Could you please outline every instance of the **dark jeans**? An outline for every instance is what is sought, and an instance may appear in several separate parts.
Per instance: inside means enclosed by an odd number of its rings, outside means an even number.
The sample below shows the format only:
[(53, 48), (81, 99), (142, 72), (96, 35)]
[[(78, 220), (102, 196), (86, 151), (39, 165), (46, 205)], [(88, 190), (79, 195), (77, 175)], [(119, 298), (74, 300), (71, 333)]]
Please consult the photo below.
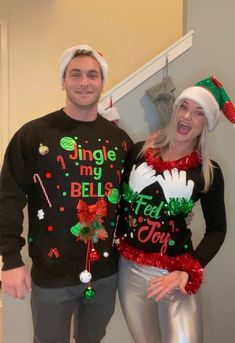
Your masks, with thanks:
[(70, 332), (72, 315), (74, 315), (74, 337), (76, 343), (99, 343), (105, 335), (107, 326), (114, 312), (115, 306), (117, 283), (117, 273), (112, 276), (92, 282), (92, 287), (96, 290), (96, 295), (92, 300), (88, 300), (83, 297), (83, 293), (86, 286), (84, 284), (76, 286), (60, 288), (42, 288), (33, 284), (32, 289), (31, 304), (34, 332), (34, 343), (70, 343)]

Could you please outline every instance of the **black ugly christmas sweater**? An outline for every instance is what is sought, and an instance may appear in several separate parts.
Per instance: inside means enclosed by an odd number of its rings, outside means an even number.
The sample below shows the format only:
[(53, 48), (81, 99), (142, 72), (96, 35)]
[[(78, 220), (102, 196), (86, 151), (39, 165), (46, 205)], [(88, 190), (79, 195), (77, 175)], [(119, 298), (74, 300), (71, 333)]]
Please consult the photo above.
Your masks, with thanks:
[(23, 209), (28, 204), (28, 240), (29, 254), (32, 260), (32, 280), (41, 287), (61, 287), (75, 285), (80, 283), (79, 275), (84, 270), (89, 269), (93, 280), (109, 276), (117, 271), (117, 253), (113, 245), (113, 239), (116, 225), (117, 209), (120, 196), (120, 188), (122, 171), (127, 152), (132, 144), (131, 140), (125, 132), (99, 115), (94, 121), (89, 122), (77, 121), (67, 116), (62, 109), (25, 124), (13, 137), (7, 149), (1, 173), (0, 186), (0, 245), (3, 258), (3, 270), (12, 269), (23, 265), (21, 250), (26, 242), (22, 236), (23, 228)]
[[(224, 240), (226, 232), (226, 217), (224, 199), (224, 182), (222, 173), (218, 164), (212, 160), (214, 172), (213, 181), (207, 192), (203, 192), (204, 182), (201, 171), (201, 164), (197, 163), (196, 152), (178, 161), (162, 161), (160, 157), (157, 162), (150, 158), (148, 153), (140, 155), (143, 143), (139, 142), (130, 150), (124, 175), (124, 184), (120, 209), (120, 215), (117, 233), (118, 237), (117, 243), (121, 254), (127, 259), (139, 264), (160, 267), (169, 271), (178, 270), (184, 270), (188, 272), (191, 284), (188, 288), (189, 293), (195, 293), (201, 284), (203, 277), (203, 268), (217, 253)], [(156, 181), (146, 187), (137, 194), (133, 193), (130, 186), (130, 176), (133, 165), (137, 168), (145, 162), (150, 166), (156, 165), (156, 175), (162, 175), (161, 182)], [(187, 227), (186, 218), (189, 212), (193, 210), (193, 206), (198, 200), (200, 202), (205, 222), (205, 233), (197, 247), (193, 248), (191, 228)], [(187, 189), (190, 184), (193, 192), (186, 201), (182, 196), (183, 188)], [(173, 185), (180, 184), (178, 188)], [(169, 194), (168, 199), (165, 197)]]

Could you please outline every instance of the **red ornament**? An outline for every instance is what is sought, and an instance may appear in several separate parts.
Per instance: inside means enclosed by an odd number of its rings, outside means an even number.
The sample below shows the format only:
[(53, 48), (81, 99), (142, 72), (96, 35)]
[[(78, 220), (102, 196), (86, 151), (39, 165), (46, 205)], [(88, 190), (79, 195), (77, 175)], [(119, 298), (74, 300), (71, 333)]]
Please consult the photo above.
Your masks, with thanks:
[(52, 173), (51, 172), (47, 172), (46, 171), (45, 176), (47, 179), (51, 179), (52, 177)]
[(52, 232), (54, 229), (55, 228), (51, 225), (49, 225), (47, 229), (48, 229), (49, 232)]
[(235, 124), (235, 109), (233, 103), (230, 101), (228, 101), (224, 103), (223, 108), (223, 112), (228, 120), (232, 123)]
[(91, 263), (92, 262), (94, 262), (99, 260), (100, 258), (100, 254), (93, 248), (90, 253), (89, 255)]

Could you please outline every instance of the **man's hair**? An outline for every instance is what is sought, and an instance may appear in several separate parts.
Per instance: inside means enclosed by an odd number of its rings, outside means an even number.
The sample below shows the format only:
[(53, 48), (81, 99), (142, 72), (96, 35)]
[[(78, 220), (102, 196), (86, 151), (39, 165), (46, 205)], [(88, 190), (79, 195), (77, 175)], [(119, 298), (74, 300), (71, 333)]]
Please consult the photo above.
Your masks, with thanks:
[(60, 65), (60, 74), (61, 82), (62, 80), (63, 82), (66, 71), (68, 65), (72, 59), (78, 56), (90, 56), (92, 57), (99, 63), (100, 67), (102, 80), (105, 81), (107, 77), (107, 73), (108, 67), (107, 63), (102, 54), (98, 52), (91, 47), (87, 45), (78, 45), (67, 49), (64, 52), (61, 56), (59, 61)]
[[(98, 62), (92, 54), (92, 51), (90, 51), (83, 49), (78, 49), (74, 54), (71, 60), (71, 61), (75, 58), (81, 56), (89, 56), (93, 58)], [(100, 68), (101, 76), (102, 80), (104, 80), (104, 78), (101, 66), (99, 64)], [(67, 71), (67, 65), (66, 68), (64, 72), (63, 77), (65, 77), (66, 69)]]

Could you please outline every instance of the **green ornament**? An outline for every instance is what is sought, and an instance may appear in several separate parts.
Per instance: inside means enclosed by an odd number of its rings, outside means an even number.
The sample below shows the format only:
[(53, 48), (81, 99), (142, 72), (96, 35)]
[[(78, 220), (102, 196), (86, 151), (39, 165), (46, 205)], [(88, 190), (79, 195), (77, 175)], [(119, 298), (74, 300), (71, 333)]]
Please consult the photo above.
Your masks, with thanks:
[(89, 300), (93, 299), (94, 298), (96, 293), (95, 290), (90, 287), (88, 287), (84, 292), (84, 297)]
[(174, 246), (175, 245), (175, 241), (174, 240), (170, 240), (168, 244), (170, 245), (168, 246)]
[(111, 202), (109, 203), (116, 204), (119, 202), (119, 192), (117, 188), (113, 188), (111, 192), (112, 192), (110, 196), (108, 196), (108, 200)]
[(70, 228), (70, 232), (75, 236), (77, 237), (80, 233), (82, 228), (80, 224), (81, 223), (78, 223)]
[(194, 205), (194, 203), (192, 199), (186, 200), (188, 199), (182, 198), (170, 198), (168, 203), (165, 205), (168, 210), (168, 215), (176, 215), (182, 213), (186, 215), (190, 212), (191, 212)]
[(33, 237), (29, 237), (28, 240), (29, 243), (32, 243), (34, 241)]
[(124, 183), (123, 186), (123, 196), (126, 201), (130, 203), (133, 203), (137, 197), (138, 196), (138, 192), (134, 192), (129, 186), (128, 184)]
[(84, 227), (82, 229), (82, 235), (86, 236), (90, 235), (90, 227), (88, 226)]
[(73, 151), (74, 149), (74, 145), (76, 145), (76, 141), (73, 138), (69, 137), (63, 137), (60, 141), (60, 145), (64, 150), (69, 151)]

